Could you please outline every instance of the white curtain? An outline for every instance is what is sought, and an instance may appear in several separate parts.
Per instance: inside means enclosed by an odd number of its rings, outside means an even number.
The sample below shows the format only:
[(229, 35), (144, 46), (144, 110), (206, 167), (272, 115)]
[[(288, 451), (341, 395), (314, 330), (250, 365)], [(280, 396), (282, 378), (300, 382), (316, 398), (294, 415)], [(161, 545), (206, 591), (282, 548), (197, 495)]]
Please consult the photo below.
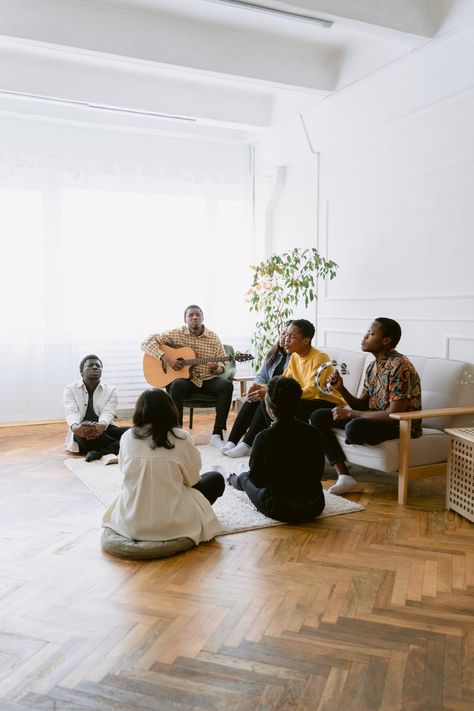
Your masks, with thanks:
[(0, 115), (0, 232), (3, 246), (0, 273), (1, 318), (0, 385), (0, 422), (62, 418), (62, 391), (65, 384), (78, 376), (78, 361), (89, 351), (104, 357), (104, 380), (117, 383), (123, 389), (123, 402), (129, 405), (144, 384), (139, 375), (141, 361), (140, 342), (150, 333), (183, 324), (183, 308), (190, 303), (199, 303), (205, 311), (205, 323), (226, 342), (242, 344), (252, 331), (252, 321), (243, 297), (252, 276), (248, 265), (253, 261), (250, 156), (247, 146), (60, 122), (49, 119)]

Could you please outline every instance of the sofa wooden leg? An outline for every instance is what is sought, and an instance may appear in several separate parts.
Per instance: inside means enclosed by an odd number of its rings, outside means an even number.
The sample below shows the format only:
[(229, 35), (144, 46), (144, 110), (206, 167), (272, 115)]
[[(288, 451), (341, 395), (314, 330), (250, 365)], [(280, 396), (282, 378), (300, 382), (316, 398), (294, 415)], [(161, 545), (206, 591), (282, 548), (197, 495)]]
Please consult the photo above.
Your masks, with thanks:
[(411, 420), (402, 420), (400, 423), (400, 442), (398, 482), (398, 504), (406, 505), (407, 499), (408, 481), (410, 444), (411, 436)]
[(406, 505), (407, 501), (408, 479), (399, 472), (398, 487), (398, 503), (402, 505)]

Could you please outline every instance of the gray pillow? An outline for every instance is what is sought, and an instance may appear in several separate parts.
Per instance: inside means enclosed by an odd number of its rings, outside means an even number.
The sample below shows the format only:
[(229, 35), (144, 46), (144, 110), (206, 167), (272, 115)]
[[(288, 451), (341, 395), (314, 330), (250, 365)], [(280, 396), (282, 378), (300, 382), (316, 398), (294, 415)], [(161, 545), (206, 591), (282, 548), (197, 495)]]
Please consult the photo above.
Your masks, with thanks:
[(179, 553), (183, 552), (191, 548), (195, 545), (191, 538), (186, 537), (178, 538), (166, 541), (136, 541), (132, 539), (124, 537), (109, 528), (104, 528), (101, 540), (102, 550), (110, 554), (122, 558), (133, 560), (147, 560), (167, 557)]

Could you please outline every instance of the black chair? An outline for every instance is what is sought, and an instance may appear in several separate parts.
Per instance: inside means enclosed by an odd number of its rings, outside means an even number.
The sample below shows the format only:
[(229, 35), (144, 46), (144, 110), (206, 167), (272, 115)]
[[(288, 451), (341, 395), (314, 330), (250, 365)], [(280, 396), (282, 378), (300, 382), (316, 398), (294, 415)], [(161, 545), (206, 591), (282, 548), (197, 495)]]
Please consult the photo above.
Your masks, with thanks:
[[(189, 428), (192, 429), (193, 421), (193, 412), (194, 408), (209, 408), (216, 407), (217, 403), (217, 398), (213, 395), (202, 393), (196, 393), (183, 402), (183, 407), (189, 408)], [(220, 376), (231, 381), (232, 381), (236, 372), (236, 365), (235, 360), (229, 360), (225, 362), (225, 370)], [(227, 344), (223, 344), (225, 351), (227, 355), (234, 355), (234, 348)]]

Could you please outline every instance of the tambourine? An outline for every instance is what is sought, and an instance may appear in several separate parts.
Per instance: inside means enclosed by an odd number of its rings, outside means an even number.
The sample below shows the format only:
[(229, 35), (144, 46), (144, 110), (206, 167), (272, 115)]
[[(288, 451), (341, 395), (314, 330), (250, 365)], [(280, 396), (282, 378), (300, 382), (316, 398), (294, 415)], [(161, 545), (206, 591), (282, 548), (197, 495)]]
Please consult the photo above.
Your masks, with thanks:
[(328, 384), (323, 388), (319, 381), (322, 374), (327, 368), (332, 367), (339, 367), (341, 374), (343, 375), (350, 374), (346, 363), (342, 363), (338, 364), (335, 360), (331, 360), (326, 362), (319, 366), (315, 374), (315, 384), (318, 389), (324, 394), (332, 394), (332, 388), (330, 384)]

